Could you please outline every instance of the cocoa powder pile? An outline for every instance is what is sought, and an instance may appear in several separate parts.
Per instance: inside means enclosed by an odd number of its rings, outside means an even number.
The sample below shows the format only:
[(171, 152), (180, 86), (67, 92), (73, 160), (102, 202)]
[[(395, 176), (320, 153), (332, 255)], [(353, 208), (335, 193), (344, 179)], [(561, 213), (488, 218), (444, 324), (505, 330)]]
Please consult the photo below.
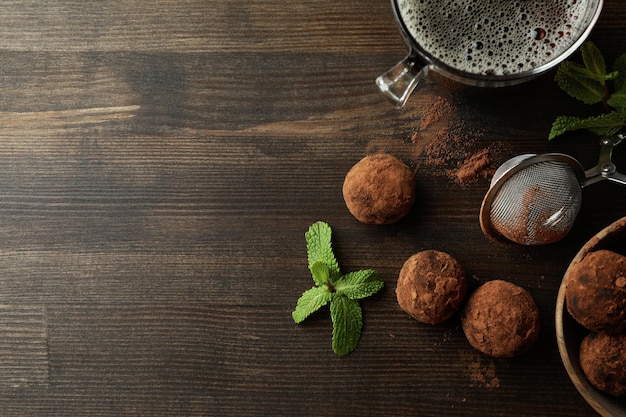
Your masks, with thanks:
[(451, 115), (453, 112), (453, 108), (451, 104), (446, 100), (442, 97), (438, 96), (434, 100), (428, 107), (426, 111), (422, 114), (421, 125), (421, 130), (423, 131), (428, 129), (432, 125), (442, 119), (442, 117)]
[(490, 169), (492, 162), (488, 148), (484, 148), (467, 159), (462, 163), (456, 174), (458, 181), (463, 184), (469, 184), (477, 181), (481, 177), (485, 178), (493, 172)]
[(490, 179), (498, 166), (508, 158), (503, 142), (491, 140), (488, 144), (481, 141), (484, 134), (482, 130), (466, 123), (460, 111), (451, 98), (454, 88), (448, 88), (447, 90), (430, 96), (426, 94), (422, 95), (425, 101), (418, 101), (415, 109), (411, 113), (406, 112), (407, 122), (415, 128), (407, 138), (392, 142), (379, 138), (371, 139), (366, 148), (366, 154), (383, 153), (391, 153), (405, 160), (414, 171), (419, 171), (432, 176), (443, 177), (454, 184), (466, 187), (482, 179)]
[(469, 128), (466, 124), (458, 115), (455, 108), (450, 101), (438, 95), (428, 104), (418, 109), (418, 116), (421, 120), (420, 128), (412, 134), (410, 141), (419, 148), (424, 166), (434, 175), (444, 176), (456, 183), (462, 185), (470, 185), (482, 178), (489, 178), (495, 172), (493, 155), (498, 149), (500, 145), (496, 142), (486, 147), (478, 147), (478, 140), (483, 134), (480, 130)]

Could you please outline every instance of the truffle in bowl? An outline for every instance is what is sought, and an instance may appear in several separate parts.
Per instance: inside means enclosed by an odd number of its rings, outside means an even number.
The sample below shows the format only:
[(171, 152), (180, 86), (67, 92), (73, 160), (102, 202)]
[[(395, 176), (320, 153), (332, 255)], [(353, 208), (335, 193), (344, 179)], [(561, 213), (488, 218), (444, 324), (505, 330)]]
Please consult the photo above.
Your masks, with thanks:
[[(605, 417), (626, 416), (626, 396), (621, 395), (620, 384), (626, 384), (626, 349), (616, 349), (596, 348), (602, 344), (623, 343), (624, 339), (620, 323), (608, 323), (619, 319), (612, 312), (613, 307), (620, 297), (621, 273), (615, 262), (626, 255), (626, 216), (605, 228), (589, 240), (580, 250), (569, 265), (558, 292), (555, 315), (555, 323), (558, 348), (565, 368), (575, 387), (596, 412)], [(596, 297), (601, 293), (605, 294), (604, 298), (599, 298), (593, 307), (605, 310), (610, 320), (599, 324), (598, 317), (602, 315), (596, 310), (583, 315), (576, 291), (588, 292), (588, 296)], [(611, 259), (611, 265), (602, 265), (605, 259)], [(611, 350), (622, 354), (610, 355)], [(568, 307), (568, 299), (572, 303)]]

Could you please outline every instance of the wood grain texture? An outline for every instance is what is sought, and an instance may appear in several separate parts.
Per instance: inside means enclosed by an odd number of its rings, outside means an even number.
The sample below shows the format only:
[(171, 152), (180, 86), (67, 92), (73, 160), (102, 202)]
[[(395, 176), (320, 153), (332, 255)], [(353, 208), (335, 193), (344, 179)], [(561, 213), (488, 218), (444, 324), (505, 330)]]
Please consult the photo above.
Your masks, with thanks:
[(276, 2), (272, 0), (256, 0), (244, 2), (210, 2), (199, 0), (159, 0), (151, 2), (148, 8), (144, 2), (85, 2), (80, 0), (57, 2), (40, 2), (32, 0), (2, 2), (0, 13), (5, 23), (0, 32), (0, 48), (18, 51), (85, 51), (100, 50), (111, 51), (180, 52), (271, 52), (303, 51), (316, 52), (344, 52), (352, 48), (362, 52), (385, 52), (390, 47), (384, 43), (384, 37), (399, 36), (394, 26), (391, 9), (386, 2), (373, 2), (367, 5), (356, 2), (329, 2), (319, 3), (297, 2)]
[[(497, 244), (482, 236), (477, 214), (489, 181), (462, 186), (446, 175), (458, 160), (431, 166), (424, 149), (437, 130), (420, 131), (425, 109), (439, 96), (453, 104), (456, 117), (447, 127), (467, 135), (466, 152), (493, 145), (498, 162), (524, 152), (569, 152), (588, 168), (597, 161), (597, 140), (581, 133), (549, 143), (546, 136), (556, 115), (588, 111), (561, 93), (550, 74), (522, 86), (497, 91), (458, 87), (433, 77), (402, 111), (394, 110), (378, 93), (372, 80), (406, 53), (387, 1), (349, 1), (283, 2), (275, 0), (227, 1), (162, 0), (149, 3), (134, 1), (5, 1), (0, 4), (0, 314), (0, 416), (412, 416), (594, 416), (568, 379), (558, 356), (552, 319), (556, 294), (563, 273), (579, 247), (598, 230), (625, 214), (626, 194), (617, 185), (602, 183), (584, 190), (584, 204), (573, 232), (562, 242), (539, 248)], [(456, 318), (441, 326), (421, 326), (399, 309), (394, 296), (395, 280), (404, 260), (419, 249), (443, 249), (459, 259), (474, 285), (500, 277), (527, 287), (539, 305), (544, 329), (538, 345), (529, 354), (514, 360), (493, 360), (469, 348)], [(318, 219), (333, 226), (336, 254), (344, 270), (376, 268), (387, 285), (379, 295), (363, 301), (365, 324), (356, 352), (343, 358), (332, 354), (330, 314), (323, 311), (297, 326), (290, 317), (298, 296), (313, 284), (306, 263), (305, 230)], [(378, 228), (358, 223), (346, 210), (340, 190), (346, 171), (365, 154), (382, 151), (397, 155), (415, 169), (419, 201), (408, 217), (398, 224)], [(606, 10), (591, 37), (611, 60), (624, 51), (626, 6), (622, 0), (606, 0)], [(613, 160), (626, 171), (626, 154), (618, 148)], [(410, 140), (419, 131), (423, 142)]]
[(2, 371), (0, 378), (0, 386), (11, 389), (26, 386), (37, 386), (47, 388), (49, 380), (49, 369), (47, 319), (45, 308), (38, 306), (30, 306), (16, 303), (0, 305), (0, 367)]

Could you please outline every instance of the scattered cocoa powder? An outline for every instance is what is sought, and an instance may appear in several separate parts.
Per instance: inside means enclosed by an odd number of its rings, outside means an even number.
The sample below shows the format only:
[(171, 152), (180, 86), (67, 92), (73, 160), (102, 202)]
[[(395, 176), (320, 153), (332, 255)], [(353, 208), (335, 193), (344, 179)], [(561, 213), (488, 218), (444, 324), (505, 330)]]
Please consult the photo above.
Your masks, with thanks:
[(425, 130), (435, 123), (441, 120), (445, 116), (449, 116), (452, 112), (452, 107), (450, 103), (442, 97), (439, 96), (429, 105), (424, 113), (423, 113), (421, 121), (421, 130)]
[(496, 368), (494, 362), (492, 361), (484, 365), (480, 359), (478, 359), (470, 363), (470, 371), (471, 387), (483, 387), (489, 389), (499, 388), (500, 384), (500, 380), (496, 375)]
[(451, 102), (440, 96), (436, 96), (432, 102), (421, 108), (421, 129), (412, 133), (411, 142), (421, 148), (421, 156), (426, 167), (431, 168), (433, 174), (439, 176), (445, 176), (456, 183), (462, 185), (468, 185), (476, 182), (481, 178), (487, 178), (494, 174), (494, 151), (498, 144), (492, 144), (485, 148), (477, 149), (477, 142), (484, 133), (479, 130), (469, 128), (464, 121), (460, 118)]
[(484, 134), (482, 130), (468, 126), (460, 115), (449, 94), (452, 90), (448, 89), (432, 96), (422, 95), (423, 101), (418, 101), (415, 110), (406, 114), (411, 124), (418, 122), (409, 137), (389, 143), (388, 138), (376, 138), (371, 140), (366, 149), (367, 154), (385, 152), (393, 154), (403, 159), (415, 172), (421, 171), (430, 175), (446, 178), (457, 185), (468, 186), (484, 178), (489, 180), (496, 168), (510, 156), (505, 151), (504, 142), (492, 141), (486, 145), (480, 140)]
[(426, 164), (430, 166), (442, 166), (460, 158), (465, 158), (466, 152), (463, 145), (461, 136), (456, 134), (448, 128), (442, 128), (435, 132), (434, 136), (424, 149), (424, 154), (426, 157)]
[(461, 165), (456, 174), (457, 179), (464, 184), (470, 184), (476, 182), (481, 177), (485, 177), (491, 172), (487, 169), (491, 166), (491, 159), (489, 149), (485, 148), (465, 160)]

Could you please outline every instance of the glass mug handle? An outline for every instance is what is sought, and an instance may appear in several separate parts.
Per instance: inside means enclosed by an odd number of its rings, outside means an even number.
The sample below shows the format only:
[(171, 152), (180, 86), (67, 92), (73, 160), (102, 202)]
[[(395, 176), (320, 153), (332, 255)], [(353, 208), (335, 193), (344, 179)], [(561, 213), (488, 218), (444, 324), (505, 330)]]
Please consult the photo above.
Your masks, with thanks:
[(415, 56), (410, 53), (401, 61), (376, 79), (376, 83), (378, 87), (383, 94), (396, 108), (400, 108), (404, 106), (408, 98), (417, 86), (427, 75), (429, 69), (428, 65), (420, 65)]

